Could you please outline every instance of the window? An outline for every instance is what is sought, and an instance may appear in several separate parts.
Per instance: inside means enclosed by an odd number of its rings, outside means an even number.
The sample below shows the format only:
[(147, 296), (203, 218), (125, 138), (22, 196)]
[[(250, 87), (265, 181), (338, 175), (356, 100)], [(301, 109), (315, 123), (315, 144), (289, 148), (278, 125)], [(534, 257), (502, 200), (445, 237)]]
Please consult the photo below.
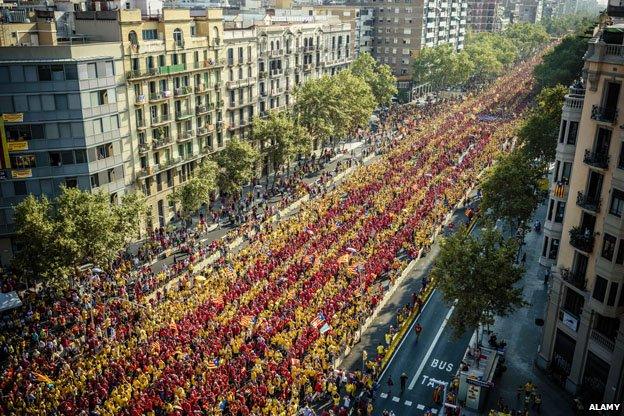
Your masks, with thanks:
[(65, 65), (65, 79), (68, 80), (77, 80), (78, 78), (77, 66), (75, 65)]
[(567, 138), (567, 144), (570, 145), (575, 145), (576, 143), (577, 136), (578, 132), (578, 125), (579, 123), (575, 121), (570, 121)]
[(614, 236), (605, 233), (604, 236), (603, 241), (602, 254), (601, 252), (602, 257), (610, 261), (614, 258), (613, 257), (617, 240)]
[(607, 301), (607, 305), (610, 306), (614, 306), (617, 294), (618, 288), (619, 286), (617, 282), (611, 282)]
[(91, 79), (96, 79), (97, 77), (97, 67), (96, 63), (89, 63), (87, 64), (87, 68), (88, 78)]
[(13, 184), (14, 190), (14, 194), (17, 196), (22, 196), (27, 195), (27, 189), (26, 182), (24, 181), (14, 181)]
[(542, 250), (542, 257), (545, 257), (547, 253), (548, 249), (549, 237), (545, 236)]
[(563, 143), (565, 138), (565, 133), (567, 125), (567, 120), (562, 120), (561, 129), (560, 127), (559, 143)]
[(66, 188), (76, 188), (77, 186), (77, 178), (75, 177), (66, 177), (64, 180), (64, 184)]
[(614, 188), (613, 190), (611, 202), (610, 207), (610, 211), (609, 209), (610, 214), (614, 215), (618, 217), (621, 217), (624, 210), (624, 192)]
[(27, 169), (36, 167), (36, 159), (34, 154), (26, 154), (24, 155), (10, 155), (10, 162), (12, 167), (16, 169)]
[(566, 182), (564, 183), (569, 183), (570, 178), (571, 174), (572, 164), (571, 162), (564, 162), (562, 171), (561, 176), (561, 181)]
[(552, 217), (554, 206), (555, 201), (552, 199), (550, 199), (547, 218), (548, 221), (552, 221)]
[(551, 243), (550, 249), (548, 254), (548, 258), (554, 260), (557, 258), (558, 251), (560, 243), (560, 240), (552, 238)]
[(113, 150), (112, 143), (108, 143), (108, 144), (97, 146), (96, 151), (97, 155), (97, 159), (100, 160), (105, 159), (113, 155)]
[(38, 77), (39, 81), (51, 81), (52, 79), (51, 71), (50, 66), (46, 65), (39, 65), (38, 68)]
[(94, 188), (95, 188), (99, 187), (100, 183), (99, 182), (99, 176), (97, 173), (90, 176), (91, 187)]
[(606, 293), (608, 281), (600, 276), (596, 276), (595, 284), (594, 285), (593, 298), (603, 303)]
[(562, 223), (563, 221), (565, 211), (565, 207), (566, 203), (562, 201), (558, 201), (557, 204), (557, 209), (555, 215), (554, 221), (557, 223)]
[(63, 81), (64, 79), (64, 70), (63, 65), (53, 65), (51, 66), (51, 70), (52, 80), (55, 81)]
[(106, 76), (113, 76), (114, 74), (114, 66), (113, 61), (106, 61), (105, 64), (105, 68)]
[(68, 108), (68, 102), (67, 95), (65, 94), (55, 94), (54, 97), (55, 109), (58, 110), (67, 110)]
[(616, 264), (624, 264), (624, 239), (620, 239), (618, 250), (616, 257)]
[(143, 40), (156, 40), (158, 39), (157, 30), (155, 29), (149, 29), (147, 30), (143, 30), (142, 32), (142, 36)]
[(75, 159), (75, 163), (79, 164), (82, 163), (86, 163), (87, 161), (87, 157), (86, 150), (84, 149), (79, 149), (74, 151)]

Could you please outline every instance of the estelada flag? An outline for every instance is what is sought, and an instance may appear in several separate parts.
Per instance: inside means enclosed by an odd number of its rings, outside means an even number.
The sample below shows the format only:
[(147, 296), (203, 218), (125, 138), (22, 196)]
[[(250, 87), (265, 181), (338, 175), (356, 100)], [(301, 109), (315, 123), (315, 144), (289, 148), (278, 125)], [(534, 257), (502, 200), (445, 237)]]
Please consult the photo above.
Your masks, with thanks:
[(350, 258), (349, 254), (344, 254), (344, 255), (338, 258), (337, 261), (338, 264), (344, 264), (349, 262), (349, 258)]
[(240, 321), (241, 325), (244, 327), (250, 327), (255, 320), (255, 318), (247, 315), (248, 316), (243, 316)]
[(40, 373), (35, 372), (31, 373), (34, 375), (36, 380), (40, 382), (44, 382), (49, 384), (53, 384), (53, 381), (47, 376)]
[(219, 364), (219, 360), (220, 359), (216, 358), (212, 360), (207, 364), (207, 368), (212, 370), (218, 368)]

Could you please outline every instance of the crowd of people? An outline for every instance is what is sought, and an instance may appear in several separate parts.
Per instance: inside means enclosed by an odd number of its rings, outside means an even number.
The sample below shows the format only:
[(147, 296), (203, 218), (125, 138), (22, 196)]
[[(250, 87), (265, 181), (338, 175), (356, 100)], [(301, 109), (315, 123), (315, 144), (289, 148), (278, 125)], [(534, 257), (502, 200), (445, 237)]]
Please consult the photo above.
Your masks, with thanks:
[[(197, 230), (175, 236), (160, 231), (152, 240), (161, 248), (183, 246), (188, 256), (154, 274), (148, 265), (133, 264), (133, 258), (121, 258), (110, 269), (77, 271), (72, 291), (51, 303), (26, 298), (26, 305), (2, 323), (0, 338), (2, 366), (0, 414), (67, 415), (184, 415), (196, 413), (211, 415), (294, 415), (317, 395), (328, 395), (333, 404), (326, 414), (344, 414), (344, 408), (357, 408), (358, 414), (370, 414), (370, 401), (358, 398), (345, 402), (339, 392), (372, 387), (374, 369), (337, 380), (334, 362), (384, 295), (378, 280), (405, 267), (407, 261), (397, 259), (402, 252), (412, 256), (429, 244), (430, 235), (449, 211), (477, 181), (478, 174), (500, 153), (511, 129), (508, 121), (477, 121), (477, 114), (501, 111), (520, 113), (527, 103), (532, 62), (526, 62), (479, 94), (462, 101), (433, 105), (424, 112), (413, 106), (399, 107), (389, 113), (377, 132), (366, 137), (374, 151), (383, 154), (379, 161), (359, 167), (339, 185), (323, 187), (290, 218), (277, 222), (245, 217), (243, 230), (254, 229), (248, 244), (237, 253), (200, 243)], [(219, 250), (221, 260), (199, 269), (198, 261)], [(175, 278), (174, 287), (162, 286)]]

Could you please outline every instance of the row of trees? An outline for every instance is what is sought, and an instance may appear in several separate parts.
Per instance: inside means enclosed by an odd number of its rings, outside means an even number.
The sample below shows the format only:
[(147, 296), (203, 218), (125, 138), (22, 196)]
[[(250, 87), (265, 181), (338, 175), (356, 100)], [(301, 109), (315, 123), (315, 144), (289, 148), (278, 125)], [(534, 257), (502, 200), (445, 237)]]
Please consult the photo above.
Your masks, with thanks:
[[(481, 325), (492, 325), (496, 316), (506, 316), (526, 304), (522, 294), (522, 288), (517, 285), (525, 271), (516, 262), (520, 243), (514, 238), (506, 238), (494, 225), (499, 218), (514, 229), (529, 221), (535, 208), (545, 195), (545, 175), (548, 163), (554, 159), (559, 129), (563, 101), (567, 88), (580, 73), (586, 41), (582, 36), (586, 28), (587, 21), (582, 18), (546, 22), (549, 34), (558, 35), (571, 31), (580, 32), (566, 37), (545, 56), (543, 62), (534, 69), (537, 93), (534, 105), (516, 131), (517, 141), (515, 149), (509, 154), (502, 156), (487, 173), (481, 187), (483, 196), (480, 205), (482, 215), (479, 220), (483, 226), (473, 236), (464, 228), (442, 242), (441, 249), (432, 272), (447, 303), (455, 303), (456, 310), (449, 321), (458, 336)], [(489, 45), (479, 48), (469, 42), (464, 53), (468, 56), (477, 54), (476, 50), (485, 49), (487, 53), (478, 58), (471, 59), (475, 68), (479, 68), (490, 76), (498, 70), (530, 50), (531, 39), (541, 38), (518, 30), (518, 26), (513, 26), (501, 36), (518, 50), (518, 55), (510, 53), (503, 57), (488, 56), (488, 50), (496, 49), (496, 45)], [(469, 60), (465, 56), (453, 59)], [(509, 45), (505, 48), (508, 52), (513, 50)], [(485, 35), (485, 40), (492, 39), (489, 35)], [(492, 64), (497, 60), (501, 65)]]
[(333, 76), (325, 76), (310, 80), (295, 90), (295, 104), (291, 112), (269, 112), (264, 118), (256, 117), (252, 124), (252, 142), (235, 139), (229, 141), (224, 150), (220, 151), (213, 159), (204, 163), (190, 180), (176, 189), (170, 197), (173, 202), (180, 203), (185, 217), (197, 211), (216, 189), (228, 194), (235, 194), (253, 178), (260, 157), (265, 156), (274, 170), (287, 165), (298, 155), (306, 156), (321, 143), (344, 137), (360, 128), (366, 127), (372, 113), (376, 107), (389, 104), (392, 98), (397, 92), (395, 79), (388, 66), (379, 64), (368, 54), (361, 54), (348, 69)]
[(431, 48), (422, 49), (413, 62), (413, 74), (414, 80), (417, 84), (430, 83), (442, 88), (461, 86), (470, 83), (483, 83), (500, 75), (510, 65), (531, 55), (549, 40), (549, 36), (543, 26), (537, 24), (519, 23), (510, 26), (501, 33), (484, 33), (468, 34), (464, 49), (456, 52), (451, 45), (446, 44)]

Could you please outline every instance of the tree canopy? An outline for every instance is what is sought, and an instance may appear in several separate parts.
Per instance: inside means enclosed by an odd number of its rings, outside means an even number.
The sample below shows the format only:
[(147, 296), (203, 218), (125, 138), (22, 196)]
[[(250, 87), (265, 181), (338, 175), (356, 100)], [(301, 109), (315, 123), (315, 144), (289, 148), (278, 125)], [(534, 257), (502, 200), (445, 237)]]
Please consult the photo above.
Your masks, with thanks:
[(523, 269), (514, 263), (518, 246), (514, 239), (505, 239), (495, 228), (485, 227), (478, 237), (470, 235), (464, 228), (442, 241), (440, 250), (431, 273), (443, 295), (445, 302), (455, 303), (455, 310), (449, 321), (456, 335), (459, 336), (468, 330), (472, 331), (480, 325), (493, 323), (495, 316), (506, 316), (525, 304), (522, 295), (522, 289), (514, 286), (522, 277)]
[(564, 97), (567, 92), (567, 88), (561, 85), (557, 85), (553, 87), (544, 88), (537, 97), (536, 102), (536, 107), (530, 111), (525, 119), (518, 129), (517, 134), (524, 151), (530, 158), (546, 161), (550, 161), (554, 159), (555, 155), (560, 125), (560, 121)]
[(519, 57), (523, 59), (535, 53), (540, 46), (544, 44), (549, 40), (549, 36), (544, 27), (539, 24), (523, 23), (516, 23), (508, 26), (502, 33), (505, 37), (511, 40), (517, 48), (519, 52)]
[(378, 63), (370, 54), (365, 52), (359, 55), (357, 59), (353, 61), (349, 69), (352, 74), (363, 79), (370, 87), (377, 105), (388, 105), (391, 101), (392, 97), (397, 94), (396, 80), (389, 66), (384, 64)]
[(266, 118), (255, 118), (252, 125), (252, 134), (255, 141), (261, 143), (269, 157), (274, 169), (291, 161), (295, 155), (300, 154), (306, 155), (312, 150), (312, 142), (311, 137), (304, 127), (296, 123), (290, 115), (284, 112), (277, 112), (271, 111)]
[(414, 59), (412, 64), (414, 81), (418, 84), (430, 83), (430, 84), (443, 87), (451, 87), (463, 84), (472, 76), (475, 66), (466, 52), (462, 51), (456, 52), (451, 44), (444, 44), (431, 48), (425, 48), (419, 51), (419, 55)]
[(216, 160), (219, 167), (217, 178), (217, 183), (222, 191), (228, 193), (234, 193), (239, 191), (243, 185), (250, 181), (253, 176), (255, 164), (259, 157), (259, 153), (249, 142), (239, 139), (230, 139), (224, 149), (217, 153)]
[(15, 207), (15, 220), (17, 241), (21, 248), (14, 260), (16, 266), (36, 279), (42, 278), (66, 283), (65, 277), (70, 276), (77, 266), (87, 263), (92, 263), (101, 267), (107, 267), (131, 239), (138, 235), (141, 220), (146, 211), (145, 199), (139, 194), (131, 194), (124, 196), (119, 204), (111, 203), (108, 195), (102, 192), (93, 193), (75, 188), (62, 187), (59, 195), (51, 200), (46, 197), (38, 198), (30, 195)]
[(210, 195), (217, 187), (217, 176), (219, 168), (216, 162), (209, 160), (203, 162), (194, 176), (184, 183), (176, 187), (169, 197), (171, 202), (180, 203), (182, 211), (184, 217), (187, 217), (194, 212), (198, 211), (202, 205), (210, 200)]
[(542, 197), (542, 193), (540, 189), (540, 181), (544, 172), (543, 165), (536, 163), (522, 151), (517, 150), (500, 158), (496, 164), (488, 171), (482, 185), (482, 192), (483, 196), (480, 207), (484, 212), (488, 212), (492, 219), (503, 219), (513, 226), (517, 226), (522, 222), (530, 219), (533, 211)]
[(483, 80), (490, 79), (501, 75), (505, 67), (515, 62), (518, 57), (518, 49), (514, 43), (508, 38), (502, 35), (494, 33), (481, 32), (476, 34), (470, 34), (467, 36), (466, 45), (464, 49), (474, 66), (474, 75)]
[(567, 36), (548, 53), (544, 55), (542, 62), (535, 67), (534, 72), (537, 90), (547, 87), (552, 87), (558, 84), (568, 86), (576, 79), (580, 77), (582, 68), (584, 62), (582, 58), (587, 49), (587, 39), (579, 36)]

